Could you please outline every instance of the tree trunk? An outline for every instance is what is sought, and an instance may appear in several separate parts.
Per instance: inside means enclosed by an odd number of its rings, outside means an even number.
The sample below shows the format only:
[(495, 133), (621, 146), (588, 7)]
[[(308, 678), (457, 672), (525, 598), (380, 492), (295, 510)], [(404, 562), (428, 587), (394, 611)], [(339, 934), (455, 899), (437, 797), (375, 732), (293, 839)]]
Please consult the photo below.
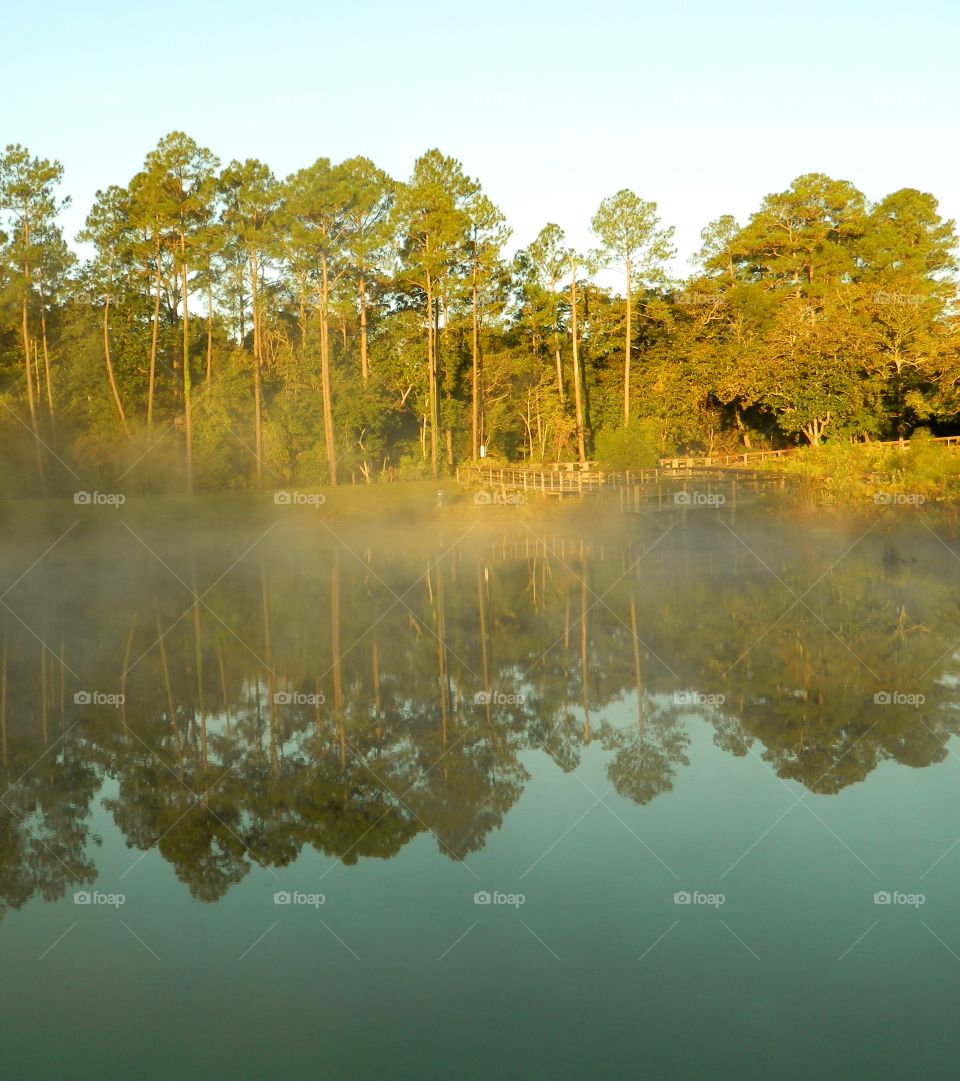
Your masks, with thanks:
[(359, 279), (358, 286), (360, 313), (359, 325), (360, 335), (360, 356), (362, 381), (366, 383), (369, 375), (368, 362), (367, 315), (367, 308), (365, 279), (362, 274)]
[(212, 380), (212, 320), (213, 316), (212, 301), (212, 280), (208, 280), (207, 291), (208, 308), (207, 319), (207, 350), (205, 390), (209, 393)]
[[(41, 448), (34, 388), (34, 379), (29, 330), (28, 307), (27, 295), (25, 290), (22, 302), (22, 336), (25, 361), (25, 369), (28, 399), (28, 405), (35, 448), (38, 474), (42, 491), (46, 495), (46, 485)], [(28, 278), (29, 268), (25, 266), (24, 273)]]
[(129, 438), (130, 433), (115, 378), (110, 349), (109, 322), (110, 295), (104, 300), (103, 329), (104, 356), (110, 387), (125, 435)]
[(586, 456), (581, 378), (579, 359), (575, 268), (572, 268), (571, 295), (571, 328), (575, 408), (578, 450), (580, 463), (586, 462)]
[(148, 432), (152, 431), (154, 395), (157, 352), (160, 304), (161, 294), (161, 251), (159, 232), (156, 238), (155, 254), (156, 258), (156, 265), (154, 307), (152, 326), (147, 405), (147, 424)]
[(332, 412), (329, 353), (329, 288), (327, 258), (324, 254), (322, 259), (321, 304), (321, 377), (325, 443), (328, 461), (330, 485), (337, 486), (337, 467), (334, 430)]
[(188, 272), (186, 259), (185, 234), (181, 231), (180, 244), (182, 267), (182, 368), (184, 407), (186, 479), (187, 494), (192, 495), (194, 491), (193, 462), (193, 434), (192, 430), (191, 377), (189, 358), (188, 295)]
[(433, 475), (438, 476), (437, 422), (438, 411), (437, 406), (437, 373), (435, 363), (436, 336), (434, 329), (434, 306), (431, 276), (428, 271), (426, 278), (426, 309), (428, 329), (428, 343), (427, 353), (429, 400), (431, 464)]
[(478, 425), (479, 409), (479, 336), (477, 274), (474, 266), (472, 285), (472, 456), (474, 461), (478, 460), (479, 456)]
[(258, 261), (256, 252), (249, 252), (249, 259), (253, 328), (254, 406), (255, 410), (255, 469), (256, 484), (258, 488), (262, 486), (263, 435), (262, 408), (262, 372), (258, 275)]
[(559, 343), (556, 343), (555, 350), (555, 358), (559, 399), (562, 406), (565, 401), (562, 368), (561, 351), (560, 353)]
[(624, 427), (629, 426), (630, 415), (631, 346), (632, 330), (631, 262), (628, 256), (626, 262), (626, 319), (624, 365)]
[(333, 704), (339, 750), (339, 761), (341, 770), (345, 769), (347, 745), (342, 708), (342, 688), (340, 630), (340, 602), (341, 598), (340, 567), (340, 556), (339, 549), (335, 549), (331, 569), (331, 594), (330, 598), (332, 670), (333, 686)]
[(41, 335), (43, 351), (48, 410), (52, 430), (55, 424), (55, 414), (52, 390), (51, 372), (47, 336), (45, 313), (41, 309)]

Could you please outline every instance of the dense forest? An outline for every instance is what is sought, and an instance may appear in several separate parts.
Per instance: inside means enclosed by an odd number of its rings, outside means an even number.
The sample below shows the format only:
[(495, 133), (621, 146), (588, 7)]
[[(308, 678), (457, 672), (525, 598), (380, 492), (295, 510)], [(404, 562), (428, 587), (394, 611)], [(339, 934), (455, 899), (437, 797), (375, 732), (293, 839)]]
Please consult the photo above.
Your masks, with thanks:
[[(434, 149), (417, 158), (409, 179), (397, 182), (366, 158), (318, 160), (281, 181), (260, 160), (222, 162), (182, 132), (163, 137), (128, 184), (99, 191), (78, 237), (66, 238), (57, 220), (65, 203), (62, 166), (11, 144), (0, 158), (0, 491), (25, 495), (71, 491), (80, 476), (132, 492), (235, 489), (437, 475), (477, 457), (538, 462), (577, 459), (642, 465), (663, 453), (903, 436), (919, 426), (954, 430), (960, 413), (960, 317), (956, 302), (955, 226), (940, 217), (934, 196), (906, 187), (872, 204), (852, 183), (812, 172), (766, 198), (743, 226), (728, 215), (707, 225), (687, 280), (672, 277), (673, 229), (660, 221), (656, 204), (624, 189), (603, 200), (590, 223), (597, 247), (578, 253), (557, 224), (547, 224), (527, 247), (508, 253), (511, 232), (502, 214), (457, 161)], [(614, 271), (621, 288), (603, 287)]]

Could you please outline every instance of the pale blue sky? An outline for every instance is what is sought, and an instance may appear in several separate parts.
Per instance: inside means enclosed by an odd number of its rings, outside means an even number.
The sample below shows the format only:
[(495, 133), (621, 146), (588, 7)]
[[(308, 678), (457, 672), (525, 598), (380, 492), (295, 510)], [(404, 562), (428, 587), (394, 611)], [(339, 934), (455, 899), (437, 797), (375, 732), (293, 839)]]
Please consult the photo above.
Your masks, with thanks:
[(74, 206), (64, 217), (72, 239), (97, 187), (126, 182), (161, 135), (179, 127), (222, 158), (260, 156), (281, 176), (323, 155), (338, 159), (363, 152), (400, 179), (407, 176), (415, 156), (431, 145), (457, 157), (502, 208), (515, 230), (514, 243), (525, 244), (548, 219), (560, 223), (577, 245), (589, 244), (588, 222), (601, 198), (625, 186), (658, 203), (665, 223), (676, 224), (681, 259), (697, 249), (702, 225), (727, 211), (744, 220), (766, 192), (783, 189), (801, 172), (820, 171), (855, 182), (872, 200), (905, 185), (933, 192), (947, 216), (960, 217), (957, 66), (960, 2), (813, 2), (784, 4), (730, 0), (649, 3), (500, 1), (473, 4), (291, 1), (276, 4), (203, 0), (149, 4), (127, 0), (12, 4), (3, 17), (0, 142), (22, 141), (36, 154), (61, 159)]

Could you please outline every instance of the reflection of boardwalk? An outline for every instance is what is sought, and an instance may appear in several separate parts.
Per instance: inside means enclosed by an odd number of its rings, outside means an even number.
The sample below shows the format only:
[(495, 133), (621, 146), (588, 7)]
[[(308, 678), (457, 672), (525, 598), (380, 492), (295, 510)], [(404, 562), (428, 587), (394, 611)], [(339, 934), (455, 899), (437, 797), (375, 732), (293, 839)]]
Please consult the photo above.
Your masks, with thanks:
[(525, 497), (606, 496), (616, 498), (622, 511), (714, 508), (725, 505), (736, 506), (743, 496), (784, 489), (789, 478), (781, 472), (717, 466), (671, 465), (654, 469), (617, 471), (578, 468), (571, 466), (547, 469), (467, 467), (457, 470), (460, 485), (476, 490), (478, 502), (509, 502), (520, 493)]

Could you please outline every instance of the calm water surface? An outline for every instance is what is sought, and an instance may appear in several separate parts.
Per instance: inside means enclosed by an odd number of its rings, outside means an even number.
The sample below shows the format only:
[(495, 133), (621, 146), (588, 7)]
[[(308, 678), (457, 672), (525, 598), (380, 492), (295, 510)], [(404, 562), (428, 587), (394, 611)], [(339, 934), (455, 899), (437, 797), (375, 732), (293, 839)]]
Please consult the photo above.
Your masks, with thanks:
[(155, 1078), (506, 1079), (549, 1078), (886, 1079), (955, 1077), (960, 1043), (955, 1021), (960, 972), (960, 541), (940, 520), (904, 514), (849, 521), (710, 511), (634, 519), (613, 529), (547, 526), (519, 515), (443, 521), (428, 529), (340, 527), (312, 508), (177, 522), (145, 503), (138, 508), (90, 507), (25, 526), (8, 520), (0, 547), (2, 653), (0, 787), (0, 955), (4, 967), (2, 1076), (53, 1079)]

